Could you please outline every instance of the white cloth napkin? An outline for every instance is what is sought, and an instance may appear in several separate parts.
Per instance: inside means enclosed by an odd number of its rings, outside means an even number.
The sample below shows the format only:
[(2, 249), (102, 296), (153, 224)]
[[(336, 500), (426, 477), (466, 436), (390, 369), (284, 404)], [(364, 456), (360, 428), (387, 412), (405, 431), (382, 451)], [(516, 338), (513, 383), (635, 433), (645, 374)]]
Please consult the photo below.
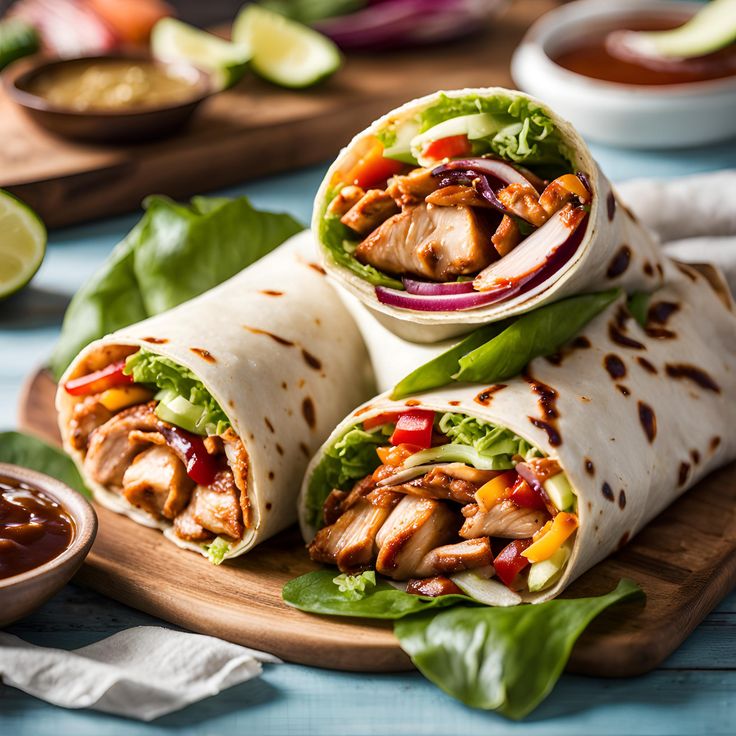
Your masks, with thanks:
[(668, 255), (681, 261), (698, 263), (711, 262), (722, 269), (732, 291), (736, 295), (736, 170), (724, 170), (718, 172), (661, 180), (638, 179), (617, 184), (617, 189), (624, 202), (660, 239)]
[(51, 703), (69, 708), (89, 708), (145, 721), (149, 721), (260, 675), (262, 662), (279, 663), (279, 658), (211, 637), (176, 631), (160, 627), (142, 626), (128, 629), (88, 646), (69, 651), (35, 646), (11, 634), (0, 632), (0, 676), (4, 683)]

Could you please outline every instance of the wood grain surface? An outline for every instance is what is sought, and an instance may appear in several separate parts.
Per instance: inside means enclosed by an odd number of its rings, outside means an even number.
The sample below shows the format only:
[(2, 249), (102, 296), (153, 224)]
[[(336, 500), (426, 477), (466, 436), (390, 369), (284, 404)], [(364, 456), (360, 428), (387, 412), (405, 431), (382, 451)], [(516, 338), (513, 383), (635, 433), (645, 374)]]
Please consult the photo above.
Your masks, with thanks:
[(7, 189), (32, 206), (51, 228), (135, 210), (146, 195), (159, 192), (177, 198), (232, 185), (254, 178), (332, 159), (341, 147), (375, 118), (408, 99), (444, 88), (499, 85), (512, 86), (509, 70), (510, 55), (531, 22), (558, 3), (553, 0), (527, 0), (511, 4), (501, 17), (472, 39), (433, 48), (372, 55), (350, 54), (343, 68), (325, 84), (305, 91), (283, 90), (249, 75), (237, 86), (206, 101), (189, 126), (180, 133), (158, 141), (124, 146), (85, 145), (56, 138), (33, 125), (0, 87), (0, 187)]
[[(99, 532), (91, 552), (76, 580), (103, 594), (185, 628), (274, 653), (288, 661), (340, 670), (385, 672), (409, 669), (411, 664), (386, 624), (305, 614), (283, 604), (280, 593), (283, 583), (316, 567), (308, 558), (297, 529), (288, 530), (240, 558), (215, 568), (200, 556), (179, 549), (156, 532), (98, 506)], [(671, 654), (706, 615), (736, 584), (736, 463), (709, 476), (673, 504), (618, 553), (596, 566), (567, 589), (566, 597), (597, 595), (611, 590), (622, 576), (635, 580), (646, 592), (647, 601), (616, 606), (598, 618), (577, 642), (568, 665), (568, 671), (604, 677), (631, 676), (652, 670)], [(19, 426), (56, 444), (60, 443), (54, 407), (55, 384), (47, 372), (40, 371), (28, 380), (20, 401)]]

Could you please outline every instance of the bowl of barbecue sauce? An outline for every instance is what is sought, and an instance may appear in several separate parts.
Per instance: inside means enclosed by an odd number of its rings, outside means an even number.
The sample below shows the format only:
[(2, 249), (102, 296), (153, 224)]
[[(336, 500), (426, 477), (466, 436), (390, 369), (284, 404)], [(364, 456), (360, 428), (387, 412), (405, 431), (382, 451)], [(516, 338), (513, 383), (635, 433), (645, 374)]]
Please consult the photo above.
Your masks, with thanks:
[(668, 0), (578, 0), (556, 9), (540, 18), (530, 29), (512, 58), (512, 74), (519, 87), (542, 100), (571, 122), (589, 139), (626, 148), (662, 148), (701, 145), (736, 137), (736, 43), (698, 57), (664, 59), (625, 54), (614, 42), (625, 31), (664, 31), (680, 27), (703, 8), (703, 4)]
[(29, 614), (65, 585), (78, 569), (90, 549), (97, 530), (97, 520), (91, 505), (78, 493), (55, 479), (17, 466), (0, 463), (0, 626), (4, 626)]

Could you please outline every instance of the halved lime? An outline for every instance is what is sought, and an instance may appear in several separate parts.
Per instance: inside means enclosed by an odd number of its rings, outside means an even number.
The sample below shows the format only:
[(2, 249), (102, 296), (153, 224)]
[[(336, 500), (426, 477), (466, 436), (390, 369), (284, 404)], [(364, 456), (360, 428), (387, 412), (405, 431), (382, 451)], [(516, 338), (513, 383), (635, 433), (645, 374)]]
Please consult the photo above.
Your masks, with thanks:
[(163, 61), (185, 61), (200, 69), (213, 75), (218, 88), (224, 89), (232, 86), (241, 79), (245, 72), (251, 55), (249, 47), (240, 43), (233, 43), (172, 18), (163, 18), (156, 23), (151, 33), (151, 47), (153, 56)]
[(267, 80), (284, 87), (301, 88), (313, 85), (335, 72), (340, 66), (342, 58), (336, 45), (329, 39), (311, 28), (261, 7), (250, 4), (238, 14), (233, 26), (233, 38), (236, 43), (240, 43), (252, 49), (251, 66), (255, 72)]
[(39, 217), (32, 209), (4, 190), (0, 190), (0, 299), (7, 297), (24, 287), (32, 278), (40, 266), (45, 253), (47, 238), (45, 226)]
[(625, 46), (630, 52), (644, 56), (677, 59), (686, 59), (710, 54), (736, 41), (736, 0), (713, 0), (702, 7), (690, 20), (680, 27), (664, 31), (621, 31), (617, 33), (619, 37), (618, 42)]
[(38, 33), (31, 25), (17, 18), (11, 18), (0, 22), (0, 69), (2, 69), (13, 61), (36, 52), (39, 47)]

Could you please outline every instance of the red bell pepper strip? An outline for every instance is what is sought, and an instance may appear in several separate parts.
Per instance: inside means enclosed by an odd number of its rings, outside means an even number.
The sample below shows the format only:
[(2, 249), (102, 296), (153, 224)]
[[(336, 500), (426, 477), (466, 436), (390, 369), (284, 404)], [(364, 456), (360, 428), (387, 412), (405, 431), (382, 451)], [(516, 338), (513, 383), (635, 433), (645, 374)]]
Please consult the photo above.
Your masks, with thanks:
[(516, 577), (530, 562), (521, 553), (532, 544), (532, 539), (515, 540), (501, 550), (501, 551), (495, 559), (493, 564), (498, 578), (509, 588)]
[(364, 420), (363, 425), (364, 430), (368, 431), (377, 427), (390, 423), (395, 423), (399, 416), (400, 412), (386, 412)]
[(124, 374), (125, 361), (121, 360), (111, 364), (102, 369), (77, 378), (71, 379), (63, 385), (67, 393), (77, 396), (83, 396), (101, 392), (116, 386), (134, 383), (133, 376)]
[(427, 144), (422, 151), (422, 157), (434, 161), (440, 161), (446, 158), (455, 158), (469, 156), (472, 152), (472, 146), (466, 134), (451, 136), (434, 141)]
[(547, 508), (546, 500), (541, 493), (530, 485), (527, 481), (519, 476), (511, 491), (510, 498), (519, 507), (545, 511)]
[(165, 427), (161, 429), (167, 443), (185, 465), (188, 476), (198, 485), (207, 486), (213, 482), (219, 469), (219, 464), (215, 458), (207, 452), (203, 440), (198, 436), (176, 427)]
[(392, 445), (399, 445), (404, 443), (414, 445), (424, 449), (432, 447), (432, 438), (435, 413), (433, 411), (416, 409), (402, 413), (398, 416), (395, 429), (389, 440)]

